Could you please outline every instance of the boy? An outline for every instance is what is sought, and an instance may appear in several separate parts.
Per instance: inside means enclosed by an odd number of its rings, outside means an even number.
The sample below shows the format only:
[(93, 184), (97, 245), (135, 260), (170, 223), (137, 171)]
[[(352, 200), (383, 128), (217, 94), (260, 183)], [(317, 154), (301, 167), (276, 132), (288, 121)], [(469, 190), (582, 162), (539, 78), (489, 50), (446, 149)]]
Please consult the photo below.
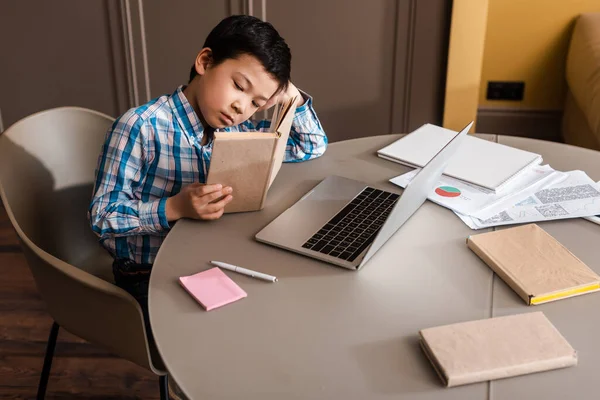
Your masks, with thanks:
[(300, 97), (283, 161), (294, 162), (312, 159), (323, 155), (327, 145), (327, 139), (308, 96), (300, 93), (290, 81), (291, 54), (287, 45), (271, 24), (249, 16), (232, 16), (221, 21), (211, 32), (192, 66), (188, 86), (179, 87), (171, 96), (162, 96), (127, 112), (117, 119), (108, 133), (99, 158), (93, 198), (88, 213), (93, 231), (100, 237), (100, 243), (114, 256), (113, 271), (116, 284), (131, 293), (140, 302), (147, 322), (147, 293), (150, 270), (160, 246), (173, 223), (180, 218), (211, 220), (221, 217), (224, 208), (234, 195), (231, 188), (218, 185), (204, 185), (208, 173), (215, 130), (226, 131), (268, 130), (269, 121), (262, 121), (256, 125), (248, 120), (255, 112), (264, 110), (295, 95)]

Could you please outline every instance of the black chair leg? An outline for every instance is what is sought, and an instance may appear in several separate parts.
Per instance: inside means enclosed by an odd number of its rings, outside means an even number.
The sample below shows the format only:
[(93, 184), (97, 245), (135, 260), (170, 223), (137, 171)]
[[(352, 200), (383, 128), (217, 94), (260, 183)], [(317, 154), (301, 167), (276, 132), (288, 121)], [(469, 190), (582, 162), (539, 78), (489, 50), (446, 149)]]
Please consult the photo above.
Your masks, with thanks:
[(38, 388), (37, 396), (37, 400), (43, 400), (45, 397), (46, 390), (50, 372), (55, 348), (58, 333), (60, 326), (54, 321), (49, 335), (46, 351), (42, 372), (39, 383)]
[(163, 375), (165, 376), (159, 376), (160, 397), (161, 400), (169, 400), (168, 387), (168, 375)]

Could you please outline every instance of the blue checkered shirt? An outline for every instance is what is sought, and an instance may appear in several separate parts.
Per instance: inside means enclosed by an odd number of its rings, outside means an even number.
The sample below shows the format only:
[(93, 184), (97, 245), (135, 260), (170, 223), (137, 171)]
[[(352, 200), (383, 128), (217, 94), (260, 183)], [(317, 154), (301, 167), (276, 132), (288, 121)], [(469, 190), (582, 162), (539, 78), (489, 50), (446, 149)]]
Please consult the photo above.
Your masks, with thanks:
[[(183, 92), (180, 86), (172, 95), (159, 97), (139, 107), (131, 109), (116, 120), (108, 132), (98, 160), (94, 192), (88, 215), (93, 230), (100, 238), (100, 243), (116, 258), (129, 259), (139, 263), (152, 263), (170, 227), (165, 214), (166, 199), (178, 193), (183, 186), (196, 182), (205, 183), (210, 164), (213, 141), (209, 140), (206, 145), (201, 145), (204, 128)], [(308, 160), (321, 156), (325, 151), (328, 141), (312, 105), (312, 99), (307, 95), (307, 102), (296, 110), (285, 153), (284, 162), (295, 162)], [(267, 131), (271, 121), (253, 122), (249, 120), (239, 125), (223, 129), (228, 132), (258, 130)]]

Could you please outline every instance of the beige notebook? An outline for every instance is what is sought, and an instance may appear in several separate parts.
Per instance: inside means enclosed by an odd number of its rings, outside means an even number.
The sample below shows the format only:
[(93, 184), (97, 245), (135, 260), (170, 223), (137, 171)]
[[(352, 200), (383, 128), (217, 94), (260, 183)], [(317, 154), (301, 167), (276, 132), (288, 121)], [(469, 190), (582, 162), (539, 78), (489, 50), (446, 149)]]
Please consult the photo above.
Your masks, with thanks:
[(542, 312), (529, 313), (472, 321), (424, 329), (419, 332), (421, 339), (421, 346), (443, 382), (448, 387), (521, 375), (577, 365), (577, 353), (545, 316)]
[(467, 240), (468, 247), (476, 254), (521, 297), (525, 300), (528, 305), (534, 305), (592, 292), (600, 290), (600, 277), (560, 243), (536, 224), (530, 224), (522, 226), (470, 236)]
[(286, 103), (275, 106), (270, 132), (215, 132), (210, 166), (207, 179), (207, 184), (220, 184), (233, 187), (233, 199), (225, 208), (225, 213), (252, 211), (256, 211), (263, 208), (267, 193), (282, 164), (291, 127), (295, 112), (297, 98), (293, 98)]

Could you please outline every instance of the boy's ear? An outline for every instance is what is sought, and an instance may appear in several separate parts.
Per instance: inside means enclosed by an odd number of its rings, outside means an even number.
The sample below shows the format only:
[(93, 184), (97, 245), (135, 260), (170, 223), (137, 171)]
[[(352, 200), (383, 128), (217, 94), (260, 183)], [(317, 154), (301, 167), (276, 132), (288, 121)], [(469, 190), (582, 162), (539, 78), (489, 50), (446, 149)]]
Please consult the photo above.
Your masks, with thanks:
[(212, 63), (212, 50), (209, 48), (203, 48), (198, 54), (195, 61), (195, 68), (198, 75), (203, 75)]

